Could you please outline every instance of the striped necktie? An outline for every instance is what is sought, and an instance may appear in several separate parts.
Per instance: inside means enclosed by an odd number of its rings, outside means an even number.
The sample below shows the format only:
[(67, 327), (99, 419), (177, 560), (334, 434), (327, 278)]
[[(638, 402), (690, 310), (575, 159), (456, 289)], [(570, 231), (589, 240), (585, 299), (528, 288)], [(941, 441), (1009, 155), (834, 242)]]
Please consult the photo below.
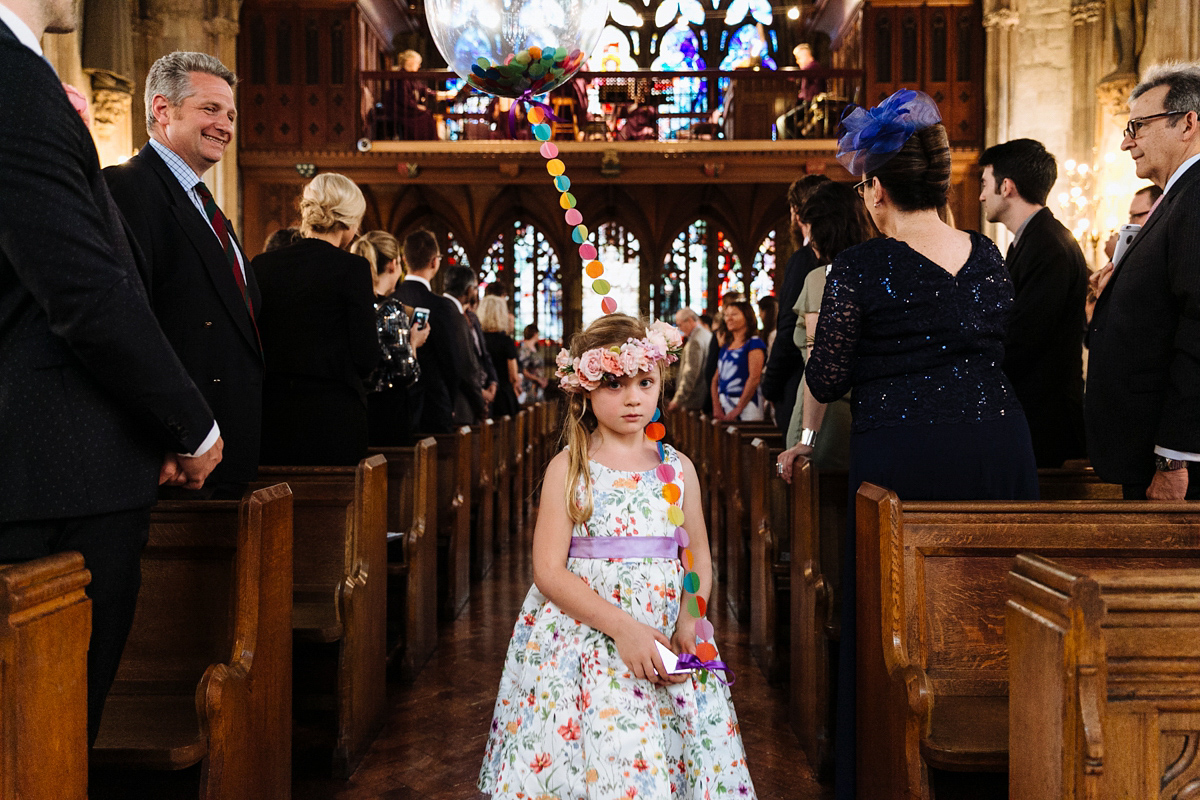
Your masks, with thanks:
[(254, 318), (254, 310), (246, 288), (245, 280), (229, 230), (230, 226), (204, 182), (200, 181), (194, 187), (201, 199), (204, 211), (224, 250), (227, 261), (231, 267), (233, 275), (250, 315)]

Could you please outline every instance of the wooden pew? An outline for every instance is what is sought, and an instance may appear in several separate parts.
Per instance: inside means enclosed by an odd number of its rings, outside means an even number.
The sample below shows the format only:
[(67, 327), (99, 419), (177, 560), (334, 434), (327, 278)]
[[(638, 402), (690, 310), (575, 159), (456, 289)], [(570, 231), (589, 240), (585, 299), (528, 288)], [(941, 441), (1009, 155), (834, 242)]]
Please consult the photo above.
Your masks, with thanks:
[(511, 445), (513, 456), (511, 471), (512, 485), (510, 509), (510, 515), (512, 522), (512, 531), (519, 545), (521, 535), (525, 528), (527, 495), (530, 483), (526, 471), (527, 467), (526, 450), (528, 421), (530, 416), (528, 409), (522, 409), (514, 418)]
[(471, 428), (471, 478), (470, 511), (471, 521), (470, 578), (481, 579), (486, 575), (492, 564), (494, 556), (495, 530), (495, 465), (494, 436), (495, 424), (490, 418)]
[(720, 430), (721, 442), (719, 455), (722, 462), (722, 493), (724, 506), (723, 531), (725, 595), (731, 612), (743, 623), (749, 620), (750, 550), (752, 526), (749, 511), (750, 497), (756, 485), (762, 483), (762, 476), (755, 474), (751, 466), (752, 457), (751, 444), (757, 437), (769, 442), (782, 444), (782, 438), (775, 426), (756, 423), (734, 423), (724, 422)]
[(387, 562), (388, 583), (387, 622), (387, 656), (389, 667), (398, 671), (402, 678), (411, 680), (432, 654), (437, 642), (437, 441), (430, 436), (411, 447), (376, 448), (371, 451), (387, 458), (388, 481), (387, 524), (388, 529)]
[(84, 591), (91, 578), (80, 553), (68, 552), (12, 566), (0, 566), (0, 800), (18, 800), (22, 798), (55, 798), (59, 800), (87, 800), (87, 656), (91, 626), (91, 604)]
[(102, 719), (92, 759), (94, 766), (175, 771), (200, 763), (200, 798), (290, 798), (291, 772), (292, 541), (293, 497), (287, 485), (272, 485), (254, 492), (241, 501), (161, 501), (152, 512), (149, 540), (142, 558), (142, 584), (132, 629)]
[(1081, 466), (1072, 468), (1038, 469), (1040, 496), (1042, 501), (1071, 500), (1122, 500), (1122, 490), (1119, 484), (1101, 483), (1090, 466)]
[(294, 495), (293, 555), (294, 587), (293, 634), (298, 645), (293, 676), (300, 710), (335, 708), (331, 764), (335, 775), (349, 776), (382, 726), (386, 710), (387, 612), (387, 465), (384, 456), (376, 454), (361, 461), (356, 467), (260, 467), (259, 482), (287, 482)]
[(705, 451), (708, 455), (706, 472), (708, 477), (706, 518), (708, 529), (712, 556), (714, 580), (723, 581), (727, 579), (727, 568), (725, 546), (727, 472), (729, 468), (723, 453), (726, 444), (721, 433), (726, 424), (719, 420), (709, 419), (704, 438)]
[(464, 425), (451, 434), (436, 434), (438, 462), (438, 502), (437, 506), (438, 530), (438, 602), (441, 619), (454, 620), (469, 600), (470, 580), (472, 476), (472, 431)]
[(1200, 504), (1071, 501), (1053, 502), (900, 502), (892, 492), (864, 483), (857, 495), (856, 573), (857, 577), (858, 796), (866, 798), (931, 797), (929, 767), (961, 772), (1004, 773), (1008, 766), (1008, 659), (1003, 637), (1007, 570), (1016, 554), (1028, 551), (1057, 559), (1066, 564), (1102, 568), (1179, 568), (1200, 566)]
[(792, 530), (795, 523), (791, 518), (793, 491), (804, 491), (808, 486), (798, 484), (790, 485), (776, 472), (776, 461), (783, 448), (770, 446), (760, 438), (755, 438), (750, 445), (750, 480), (746, 482), (750, 489), (749, 512), (751, 529), (749, 586), (750, 624), (749, 637), (752, 655), (770, 682), (778, 682), (787, 676), (789, 658), (790, 570)]
[(523, 490), (522, 494), (523, 516), (526, 525), (531, 531), (535, 521), (535, 496), (543, 473), (536, 472), (534, 446), (537, 434), (536, 428), (539, 418), (537, 410), (539, 405), (535, 404), (522, 412), (526, 415), (525, 434), (523, 442), (524, 449), (523, 470)]
[(513, 433), (513, 418), (506, 415), (495, 421), (493, 449), (494, 525), (494, 534), (493, 548), (495, 552), (500, 552), (512, 533), (512, 503), (511, 499), (513, 486), (512, 472), (514, 459)]
[(1036, 556), (1019, 555), (1008, 577), (1009, 595), (1005, 628), (1010, 668), (1010, 798), (1052, 797), (1085, 800), (1133, 797), (1186, 797), (1198, 788), (1195, 737), (1200, 724), (1200, 569), (1079, 569)]

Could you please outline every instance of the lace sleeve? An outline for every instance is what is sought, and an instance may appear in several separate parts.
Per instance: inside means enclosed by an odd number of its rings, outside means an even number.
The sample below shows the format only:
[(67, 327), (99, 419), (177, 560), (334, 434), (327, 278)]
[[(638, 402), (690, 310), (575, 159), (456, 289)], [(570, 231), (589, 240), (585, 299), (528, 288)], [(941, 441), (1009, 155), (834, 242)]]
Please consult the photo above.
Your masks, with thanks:
[(858, 302), (857, 281), (858, 267), (839, 257), (835, 262), (829, 275), (821, 304), (817, 330), (810, 357), (805, 369), (805, 376), (813, 397), (820, 402), (829, 403), (843, 396), (850, 388), (854, 356), (861, 329), (861, 310)]

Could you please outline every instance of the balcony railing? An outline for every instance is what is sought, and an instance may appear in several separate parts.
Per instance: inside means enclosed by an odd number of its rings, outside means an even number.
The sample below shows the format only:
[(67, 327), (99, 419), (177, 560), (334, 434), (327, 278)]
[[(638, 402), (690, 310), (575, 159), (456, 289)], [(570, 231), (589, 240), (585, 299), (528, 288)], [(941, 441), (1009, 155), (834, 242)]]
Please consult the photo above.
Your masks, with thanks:
[[(845, 106), (861, 100), (865, 76), (861, 70), (790, 70), (583, 72), (539, 101), (549, 106), (560, 121), (550, 121), (556, 139), (673, 141), (692, 139), (743, 139), (833, 138)], [(364, 95), (361, 137), (368, 140), (497, 139), (532, 138), (523, 105), (511, 111), (512, 101), (478, 93), (453, 73), (444, 71), (400, 72), (362, 72)]]

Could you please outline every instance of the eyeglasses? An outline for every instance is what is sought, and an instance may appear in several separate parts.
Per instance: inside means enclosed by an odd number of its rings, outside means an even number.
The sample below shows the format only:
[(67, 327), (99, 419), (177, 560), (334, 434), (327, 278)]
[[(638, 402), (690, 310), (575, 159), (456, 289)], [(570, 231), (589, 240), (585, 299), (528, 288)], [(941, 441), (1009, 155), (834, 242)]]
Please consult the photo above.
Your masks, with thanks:
[(1123, 133), (1131, 139), (1136, 139), (1144, 125), (1156, 119), (1174, 116), (1189, 113), (1186, 111), (1167, 111), (1137, 118), (1130, 119)]
[(872, 178), (866, 178), (853, 186), (861, 198), (865, 197), (865, 189), (871, 182)]

